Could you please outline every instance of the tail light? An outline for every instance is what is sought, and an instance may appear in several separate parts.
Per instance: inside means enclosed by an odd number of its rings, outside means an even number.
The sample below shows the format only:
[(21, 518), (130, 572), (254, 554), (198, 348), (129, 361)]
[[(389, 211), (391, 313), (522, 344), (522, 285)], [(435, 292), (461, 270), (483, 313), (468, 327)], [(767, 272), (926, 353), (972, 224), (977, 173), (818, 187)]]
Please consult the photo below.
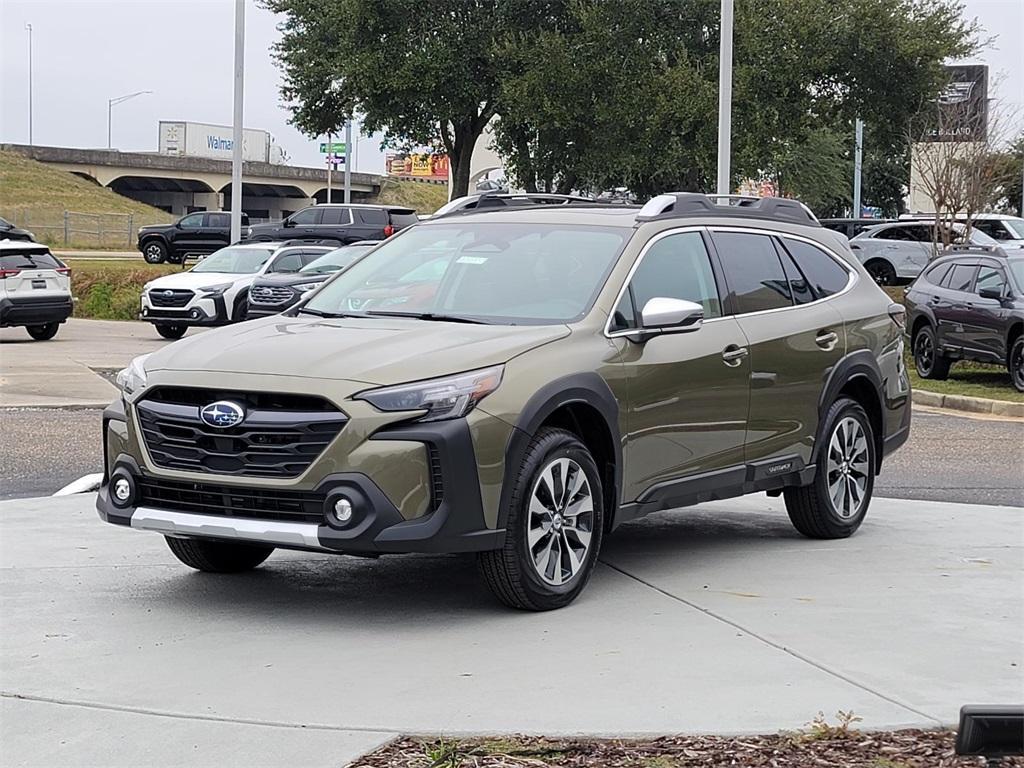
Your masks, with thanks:
[(389, 237), (394, 233), (395, 229), (393, 225), (389, 223), (384, 227), (383, 232), (385, 237)]
[(54, 270), (59, 274), (69, 276), (71, 275), (71, 268), (67, 267), (61, 267)]
[(0, 279), (6, 279), (7, 277), (16, 275), (21, 271), (17, 269), (0, 269)]
[(888, 308), (888, 313), (893, 322), (902, 330), (906, 330), (906, 308), (901, 304), (895, 303), (891, 303)]

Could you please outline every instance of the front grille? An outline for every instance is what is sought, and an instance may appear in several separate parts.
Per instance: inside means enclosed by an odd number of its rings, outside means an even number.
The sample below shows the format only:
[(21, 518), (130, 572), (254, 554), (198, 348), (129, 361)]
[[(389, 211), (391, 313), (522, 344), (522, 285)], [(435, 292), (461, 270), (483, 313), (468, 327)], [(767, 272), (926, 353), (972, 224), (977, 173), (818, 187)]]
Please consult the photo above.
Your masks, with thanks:
[[(268, 477), (296, 477), (308, 468), (340, 431), (348, 417), (325, 399), (313, 396), (272, 393), (256, 393), (175, 387), (161, 387), (149, 392), (136, 406), (142, 439), (154, 464), (163, 468), (237, 476)], [(229, 400), (242, 406), (246, 412), (244, 420), (237, 426), (223, 428), (211, 427), (200, 419), (200, 408), (219, 400)]]
[(291, 288), (285, 287), (272, 287), (258, 286), (251, 289), (249, 296), (249, 301), (254, 304), (271, 305), (278, 305), (289, 301), (293, 299), (295, 295)]
[(142, 476), (137, 478), (138, 505), (205, 515), (320, 524), (324, 521), (325, 495), (309, 492), (273, 489), (241, 488), (221, 485), (173, 481)]
[(149, 291), (149, 298), (151, 305), (155, 307), (176, 308), (185, 307), (193, 298), (194, 292), (190, 290), (154, 289)]

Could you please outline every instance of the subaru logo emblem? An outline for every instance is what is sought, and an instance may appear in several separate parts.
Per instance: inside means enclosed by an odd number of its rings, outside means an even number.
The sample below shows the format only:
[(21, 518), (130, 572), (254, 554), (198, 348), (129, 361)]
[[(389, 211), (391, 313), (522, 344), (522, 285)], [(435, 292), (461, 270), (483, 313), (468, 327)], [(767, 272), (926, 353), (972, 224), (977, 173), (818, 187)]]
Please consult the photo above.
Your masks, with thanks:
[(168, 298), (174, 296), (174, 294), (173, 290), (167, 289), (163, 291), (163, 296)]
[(200, 418), (207, 425), (218, 428), (228, 428), (239, 424), (245, 419), (245, 409), (235, 402), (225, 400), (212, 403), (207, 405), (200, 410)]

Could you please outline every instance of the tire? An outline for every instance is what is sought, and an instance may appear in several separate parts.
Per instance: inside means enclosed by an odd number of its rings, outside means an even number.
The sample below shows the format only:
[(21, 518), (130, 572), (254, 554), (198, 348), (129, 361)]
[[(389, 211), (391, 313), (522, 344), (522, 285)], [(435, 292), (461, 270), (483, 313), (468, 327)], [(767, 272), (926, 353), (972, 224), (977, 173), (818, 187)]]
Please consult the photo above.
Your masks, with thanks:
[(1007, 358), (1007, 364), (1013, 385), (1017, 391), (1024, 392), (1024, 334), (1017, 337), (1010, 346)]
[(244, 322), (248, 317), (248, 294), (246, 290), (234, 300), (231, 322)]
[(174, 340), (182, 338), (188, 330), (188, 326), (183, 324), (159, 324), (154, 326), (159, 335), (165, 339)]
[(250, 570), (255, 568), (265, 561), (274, 550), (272, 546), (224, 541), (216, 541), (185, 538), (165, 537), (168, 546), (173, 554), (184, 564), (199, 571), (214, 573), (236, 573)]
[[(604, 525), (603, 493), (599, 471), (588, 449), (576, 436), (565, 430), (544, 428), (536, 435), (527, 448), (520, 468), (514, 479), (506, 516), (506, 537), (503, 549), (479, 553), (477, 562), (484, 581), (496, 597), (507, 606), (523, 610), (544, 611), (564, 607), (573, 601), (584, 589), (594, 569), (602, 541)], [(564, 482), (568, 478), (575, 495), (568, 499)], [(544, 510), (541, 514), (531, 512), (531, 508)]]
[(43, 341), (52, 339), (57, 334), (60, 324), (59, 322), (52, 322), (46, 324), (29, 326), (25, 327), (28, 333), (35, 341)]
[(867, 512), (872, 494), (876, 468), (876, 445), (870, 421), (861, 405), (850, 398), (841, 397), (828, 409), (817, 444), (816, 457), (817, 471), (814, 481), (808, 486), (784, 489), (785, 504), (792, 524), (804, 536), (817, 539), (835, 539), (848, 537), (859, 528)]
[(167, 260), (169, 263), (179, 265), (184, 264), (186, 257), (182, 254), (172, 254), (167, 257)]
[(932, 326), (925, 324), (915, 334), (912, 346), (916, 371), (922, 379), (943, 380), (947, 379), (952, 361), (938, 352), (938, 346), (934, 330)]
[(874, 259), (866, 262), (865, 267), (871, 276), (878, 285), (895, 285), (897, 281), (897, 274), (893, 266), (888, 262), (882, 259)]
[(167, 258), (168, 254), (168, 250), (165, 244), (158, 240), (150, 240), (145, 243), (143, 247), (143, 256), (146, 263), (155, 264), (163, 263)]

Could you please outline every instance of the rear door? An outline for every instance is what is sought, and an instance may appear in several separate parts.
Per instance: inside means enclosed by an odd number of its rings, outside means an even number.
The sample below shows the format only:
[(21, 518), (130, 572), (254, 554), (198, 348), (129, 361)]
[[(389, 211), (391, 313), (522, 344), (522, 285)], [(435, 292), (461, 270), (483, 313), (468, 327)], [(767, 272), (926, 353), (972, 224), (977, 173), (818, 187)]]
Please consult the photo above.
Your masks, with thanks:
[(206, 253), (211, 253), (230, 244), (231, 216), (230, 212), (211, 212), (206, 214), (206, 225), (208, 233), (208, 245), (209, 249)]
[(70, 286), (69, 269), (46, 249), (22, 249), (6, 249), (0, 253), (0, 277), (8, 297), (16, 300), (20, 298), (62, 298), (67, 296)]
[(386, 230), (389, 224), (388, 214), (386, 210), (377, 208), (355, 208), (353, 213), (357, 220), (353, 234), (358, 239), (380, 240), (387, 236)]
[[(810, 463), (818, 425), (818, 403), (825, 375), (845, 354), (846, 342), (842, 316), (829, 302), (814, 295), (809, 280), (797, 268), (781, 241), (770, 233), (729, 228), (713, 228), (712, 236), (727, 284), (726, 310), (735, 316), (747, 340), (750, 357), (750, 415), (747, 428), (745, 455), (747, 464), (782, 458), (796, 457), (805, 464)], [(785, 242), (813, 249), (838, 266), (820, 247), (788, 236)]]
[(934, 314), (936, 319), (938, 340), (941, 345), (959, 349), (965, 348), (969, 344), (964, 322), (970, 323), (970, 313), (967, 302), (972, 298), (974, 279), (977, 268), (976, 262), (956, 262), (943, 279), (939, 293), (940, 300), (934, 307)]
[(342, 244), (347, 243), (359, 238), (353, 232), (353, 210), (346, 207), (331, 206), (323, 209), (319, 228), (319, 238), (332, 240)]

